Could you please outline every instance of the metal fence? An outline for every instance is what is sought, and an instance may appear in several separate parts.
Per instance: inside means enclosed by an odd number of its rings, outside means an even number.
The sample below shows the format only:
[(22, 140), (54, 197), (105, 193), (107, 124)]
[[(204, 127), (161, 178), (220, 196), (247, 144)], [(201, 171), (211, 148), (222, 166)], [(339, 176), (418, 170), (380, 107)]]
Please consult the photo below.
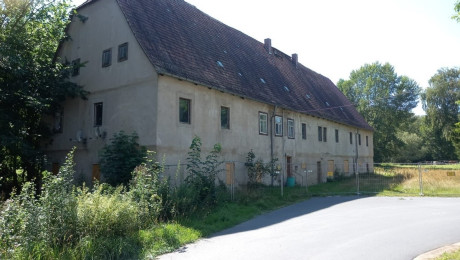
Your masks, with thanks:
[[(294, 186), (305, 188), (306, 195), (350, 195), (354, 194), (363, 195), (378, 194), (392, 196), (402, 195), (417, 196), (460, 196), (460, 165), (445, 165), (441, 166), (430, 164), (368, 164), (357, 162), (334, 163), (333, 161), (326, 161), (322, 163), (309, 165), (305, 164), (284, 164), (264, 165), (265, 169), (273, 170), (257, 179), (257, 184), (250, 187), (261, 189), (272, 186), (278, 187), (281, 195), (284, 190)], [(216, 176), (216, 184), (225, 185), (231, 197), (234, 198), (247, 191), (249, 183), (248, 168), (245, 162), (229, 161), (222, 163)], [(179, 186), (184, 183), (188, 175), (185, 163), (176, 165), (165, 165), (165, 175), (170, 177), (171, 185)]]

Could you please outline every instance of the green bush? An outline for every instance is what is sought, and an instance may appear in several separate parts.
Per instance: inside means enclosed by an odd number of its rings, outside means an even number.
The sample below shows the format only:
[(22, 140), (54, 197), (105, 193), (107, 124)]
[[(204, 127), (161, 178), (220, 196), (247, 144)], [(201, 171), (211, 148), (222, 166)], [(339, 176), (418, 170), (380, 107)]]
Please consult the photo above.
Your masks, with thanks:
[(255, 160), (256, 157), (253, 151), (249, 151), (247, 156), (245, 165), (248, 170), (248, 188), (252, 188), (260, 186), (262, 178), (267, 174), (270, 174), (271, 177), (274, 177), (278, 174), (274, 171), (275, 165), (278, 159), (277, 158), (273, 159), (270, 163), (264, 163), (262, 159)]
[(180, 188), (179, 195), (180, 206), (181, 205), (186, 207), (181, 210), (193, 210), (204, 207), (213, 207), (217, 202), (216, 176), (222, 170), (221, 167), (222, 161), (219, 160), (219, 155), (221, 151), (221, 144), (215, 144), (212, 151), (207, 155), (204, 161), (201, 158), (201, 145), (202, 147), (201, 139), (197, 136), (195, 136), (190, 147), (188, 154), (186, 169), (188, 175), (185, 180), (185, 186)]
[(73, 157), (75, 149), (70, 152), (65, 163), (57, 175), (44, 173), (41, 193), (38, 197), (34, 185), (31, 181), (25, 183), (21, 192), (12, 195), (10, 199), (3, 203), (0, 209), (0, 259), (137, 259), (175, 248), (184, 243), (181, 238), (193, 240), (200, 235), (195, 232), (176, 226), (163, 226), (162, 222), (181, 216), (191, 216), (198, 208), (201, 213), (211, 210), (225, 193), (225, 185), (217, 185), (217, 175), (221, 170), (219, 156), (221, 145), (216, 145), (203, 161), (201, 157), (201, 141), (197, 136), (192, 143), (187, 166), (188, 176), (184, 185), (177, 187), (170, 185), (169, 179), (163, 176), (163, 164), (154, 160), (154, 154), (150, 153), (144, 158), (144, 162), (133, 170), (133, 177), (128, 187), (121, 185), (114, 187), (105, 183), (96, 183), (91, 190), (84, 186), (77, 188), (73, 185), (75, 176)]
[(100, 161), (101, 181), (109, 184), (113, 186), (117, 186), (121, 184), (127, 186), (132, 176), (131, 173), (134, 169), (137, 166), (144, 162), (147, 154), (146, 149), (138, 144), (138, 135), (135, 133), (128, 135), (121, 131), (119, 133), (115, 133), (111, 139), (111, 143), (107, 145), (101, 150)]
[(0, 228), (1, 232), (0, 255), (8, 258), (14, 255), (21, 255), (21, 258), (36, 258), (48, 252), (50, 248), (74, 243), (77, 239), (76, 232), (77, 223), (76, 206), (76, 199), (73, 192), (72, 179), (74, 172), (73, 156), (75, 148), (68, 155), (65, 163), (56, 177), (45, 173), (40, 198), (36, 197), (35, 185), (31, 182), (26, 182), (19, 194), (12, 194), (11, 198), (4, 204), (3, 209), (0, 213)]
[(170, 185), (169, 179), (160, 176), (164, 171), (163, 163), (157, 162), (154, 158), (154, 152), (149, 151), (148, 156), (145, 162), (135, 168), (133, 172), (133, 178), (130, 184), (130, 189), (129, 193), (132, 199), (139, 205), (142, 222), (148, 224), (159, 221), (172, 219), (175, 214), (175, 207), (173, 199), (175, 188)]
[(81, 189), (81, 193), (78, 197), (78, 224), (81, 237), (109, 237), (122, 236), (131, 234), (139, 229), (141, 225), (139, 217), (139, 209), (138, 204), (132, 202), (129, 197), (124, 193), (122, 185), (111, 191), (104, 191), (104, 184), (96, 186), (92, 193), (86, 188)]

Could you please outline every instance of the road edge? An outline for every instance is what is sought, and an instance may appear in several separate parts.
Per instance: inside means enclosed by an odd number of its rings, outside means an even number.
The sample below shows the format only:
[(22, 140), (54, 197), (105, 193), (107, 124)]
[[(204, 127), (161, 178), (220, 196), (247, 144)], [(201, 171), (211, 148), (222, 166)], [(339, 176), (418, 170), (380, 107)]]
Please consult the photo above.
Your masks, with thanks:
[(460, 242), (450, 245), (441, 247), (427, 252), (420, 255), (413, 259), (414, 260), (425, 260), (434, 259), (440, 256), (445, 253), (448, 253), (453, 252), (460, 249)]

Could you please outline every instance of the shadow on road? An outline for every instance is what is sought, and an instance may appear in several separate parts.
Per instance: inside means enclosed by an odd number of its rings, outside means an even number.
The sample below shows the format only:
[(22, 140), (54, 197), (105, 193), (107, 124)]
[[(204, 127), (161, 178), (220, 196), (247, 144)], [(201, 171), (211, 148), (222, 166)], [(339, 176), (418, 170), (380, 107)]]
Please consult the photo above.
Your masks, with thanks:
[(344, 203), (365, 197), (353, 196), (331, 196), (329, 197), (317, 197), (295, 204), (270, 212), (256, 217), (250, 220), (237, 225), (233, 227), (211, 235), (209, 238), (254, 230), (277, 224), (294, 218), (326, 209), (342, 203)]

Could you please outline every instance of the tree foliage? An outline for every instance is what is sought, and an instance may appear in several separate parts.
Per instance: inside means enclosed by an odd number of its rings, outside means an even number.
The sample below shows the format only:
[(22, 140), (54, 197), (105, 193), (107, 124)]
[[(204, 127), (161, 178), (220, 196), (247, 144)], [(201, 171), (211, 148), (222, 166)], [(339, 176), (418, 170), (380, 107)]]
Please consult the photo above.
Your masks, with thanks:
[(147, 155), (146, 148), (137, 144), (138, 136), (135, 132), (128, 136), (123, 130), (118, 133), (115, 133), (110, 140), (112, 142), (104, 147), (101, 152), (100, 158), (101, 181), (109, 184), (113, 186), (117, 186), (121, 184), (127, 186), (132, 177), (131, 174), (135, 167), (144, 163)]
[(457, 1), (454, 7), (454, 11), (456, 12), (452, 17), (452, 19), (457, 20), (455, 21), (460, 22), (460, 1)]
[(340, 90), (345, 94), (352, 103), (356, 104), (357, 109), (375, 130), (374, 135), (374, 160), (378, 162), (387, 161), (391, 160), (396, 150), (402, 143), (400, 139), (397, 135), (397, 131), (403, 122), (409, 119), (413, 116), (411, 110), (416, 107), (420, 89), (415, 81), (405, 76), (400, 76), (395, 73), (393, 66), (387, 63), (383, 65), (377, 62), (372, 64), (366, 64), (359, 69), (351, 72), (349, 80), (340, 80), (337, 85)]
[(188, 175), (185, 180), (189, 195), (189, 204), (193, 207), (189, 210), (195, 210), (201, 207), (206, 206), (213, 207), (217, 202), (217, 195), (216, 178), (218, 173), (222, 171), (221, 166), (223, 162), (220, 159), (220, 153), (222, 148), (220, 144), (215, 144), (211, 152), (206, 156), (204, 160), (201, 158), (202, 144), (200, 137), (196, 136), (193, 139), (189, 149), (187, 160), (186, 169)]
[(459, 120), (460, 106), (456, 103), (460, 98), (460, 69), (456, 68), (441, 68), (429, 81), (430, 85), (421, 96), (424, 109), (426, 113), (424, 133), (431, 151), (431, 156), (433, 160), (448, 159), (456, 159), (454, 143), (455, 139), (455, 125)]
[(21, 169), (25, 181), (35, 179), (38, 183), (41, 177), (40, 173), (43, 161), (43, 156), (39, 150), (40, 144), (51, 132), (43, 120), (45, 115), (53, 115), (59, 107), (60, 103), (67, 97), (85, 96), (85, 92), (78, 86), (67, 80), (71, 69), (58, 62), (54, 62), (55, 52), (60, 41), (65, 38), (65, 28), (68, 22), (69, 0), (5, 0), (0, 2), (0, 165), (0, 174), (3, 178), (1, 187), (3, 192), (8, 192), (12, 186), (18, 186), (20, 181), (15, 173)]

